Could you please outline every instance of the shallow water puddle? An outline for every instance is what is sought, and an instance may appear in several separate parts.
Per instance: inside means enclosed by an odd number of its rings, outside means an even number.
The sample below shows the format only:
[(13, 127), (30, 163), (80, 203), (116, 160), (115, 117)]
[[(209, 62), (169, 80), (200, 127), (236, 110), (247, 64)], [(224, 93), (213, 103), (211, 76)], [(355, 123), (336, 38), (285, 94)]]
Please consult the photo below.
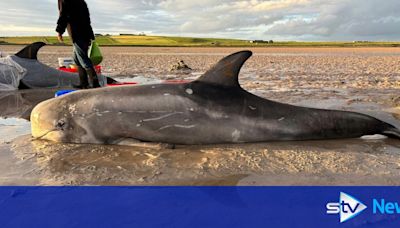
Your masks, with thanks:
[(29, 137), (23, 136), (12, 142), (12, 149), (16, 158), (30, 158), (37, 168), (33, 175), (39, 176), (37, 181), (42, 185), (296, 185), (387, 185), (400, 185), (400, 143), (394, 139), (374, 140), (349, 139), (343, 140), (292, 142), (278, 142), (251, 144), (228, 145), (190, 146), (179, 146), (175, 149), (151, 148), (104, 145), (88, 145), (62, 144), (36, 140), (30, 142)]
[(11, 118), (3, 119), (5, 118), (0, 118), (0, 138), (1, 142), (9, 142), (18, 137), (24, 135), (28, 134), (30, 132), (31, 126), (30, 122), (27, 120), (15, 118)]

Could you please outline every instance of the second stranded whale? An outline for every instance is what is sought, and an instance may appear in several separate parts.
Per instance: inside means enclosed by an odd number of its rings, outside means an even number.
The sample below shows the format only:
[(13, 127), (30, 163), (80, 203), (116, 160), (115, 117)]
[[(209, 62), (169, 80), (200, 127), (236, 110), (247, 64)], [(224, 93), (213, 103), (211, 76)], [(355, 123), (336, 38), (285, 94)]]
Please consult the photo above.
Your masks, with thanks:
[(234, 143), (249, 143), (271, 141), (310, 140), (352, 138), (368, 135), (379, 134), (399, 138), (400, 131), (393, 126), (375, 118), (360, 113), (300, 107), (271, 101), (257, 96), (246, 91), (239, 86), (238, 77), (241, 67), (252, 54), (250, 51), (242, 51), (226, 57), (195, 81), (181, 84), (161, 84), (130, 86), (115, 88), (104, 88), (82, 91), (46, 101), (34, 108), (31, 116), (33, 137), (59, 142), (106, 144), (112, 144), (120, 142), (126, 139), (132, 139), (148, 142), (157, 142), (173, 144), (211, 144)]
[[(79, 84), (79, 79), (78, 74), (70, 73), (61, 71), (46, 65), (40, 62), (37, 58), (38, 53), (41, 48), (47, 44), (40, 42), (36, 42), (25, 47), (20, 51), (17, 54), (6, 57), (17, 64), (26, 71), (23, 77), (15, 82), (12, 82), (18, 79), (9, 80), (10, 78), (0, 78), (0, 85), (14, 84), (15, 88), (13, 89), (27, 89), (48, 88), (71, 87), (75, 84)], [(117, 82), (112, 79), (107, 77), (107, 83), (112, 84)], [(2, 67), (7, 67), (9, 71), (13, 67), (5, 65)]]

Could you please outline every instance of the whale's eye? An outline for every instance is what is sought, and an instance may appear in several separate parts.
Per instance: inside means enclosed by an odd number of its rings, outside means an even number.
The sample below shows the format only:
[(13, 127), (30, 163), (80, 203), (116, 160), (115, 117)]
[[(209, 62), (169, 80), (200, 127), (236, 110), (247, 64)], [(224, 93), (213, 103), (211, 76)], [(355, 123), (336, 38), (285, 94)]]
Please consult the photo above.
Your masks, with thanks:
[(66, 125), (66, 121), (63, 119), (62, 119), (58, 121), (57, 122), (55, 126), (58, 130), (64, 130)]

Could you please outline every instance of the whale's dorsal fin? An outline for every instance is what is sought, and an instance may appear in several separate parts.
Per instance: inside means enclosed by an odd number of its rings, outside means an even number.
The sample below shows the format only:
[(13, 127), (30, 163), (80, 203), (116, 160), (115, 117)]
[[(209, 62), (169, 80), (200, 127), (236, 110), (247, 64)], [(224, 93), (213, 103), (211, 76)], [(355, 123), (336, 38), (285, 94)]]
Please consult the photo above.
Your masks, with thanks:
[(203, 82), (220, 85), (227, 86), (231, 86), (233, 87), (240, 86), (239, 84), (238, 77), (240, 70), (244, 64), (252, 55), (252, 51), (243, 51), (232, 54), (226, 57), (221, 60), (214, 66), (198, 79), (195, 81)]
[(41, 48), (46, 45), (45, 43), (41, 42), (37, 42), (32, 44), (31, 44), (27, 46), (15, 55), (21, 58), (32, 59), (37, 59), (37, 54), (40, 48)]

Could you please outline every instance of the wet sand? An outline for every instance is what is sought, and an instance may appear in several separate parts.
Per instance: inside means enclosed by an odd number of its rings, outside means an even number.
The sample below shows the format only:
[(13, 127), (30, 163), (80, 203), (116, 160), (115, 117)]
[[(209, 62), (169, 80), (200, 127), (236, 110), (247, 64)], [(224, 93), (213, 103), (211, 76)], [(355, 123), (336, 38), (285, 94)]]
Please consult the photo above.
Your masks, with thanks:
[[(179, 146), (175, 149), (165, 149), (155, 144), (128, 146), (60, 144), (31, 139), (28, 118), (31, 109), (38, 102), (52, 96), (55, 91), (25, 91), (23, 92), (1, 93), (0, 98), (0, 153), (0, 185), (400, 185), (400, 140), (390, 139), (379, 139), (367, 140), (359, 139), (295, 142), (274, 142), (258, 144), (195, 146)], [(277, 101), (304, 106), (357, 111), (374, 116), (400, 127), (400, 48), (253, 48), (255, 55), (243, 68), (240, 79), (244, 88), (260, 96)], [(105, 47), (103, 51), (106, 58), (103, 65), (105, 74), (124, 80), (195, 79), (223, 56), (242, 49), (234, 48), (116, 48)], [(57, 66), (57, 57), (69, 57), (71, 47), (46, 47), (40, 52), (39, 59), (49, 65)], [(170, 71), (170, 66), (183, 59), (193, 70), (181, 72)], [(19, 46), (0, 46), (0, 51), (12, 54), (18, 50)]]

